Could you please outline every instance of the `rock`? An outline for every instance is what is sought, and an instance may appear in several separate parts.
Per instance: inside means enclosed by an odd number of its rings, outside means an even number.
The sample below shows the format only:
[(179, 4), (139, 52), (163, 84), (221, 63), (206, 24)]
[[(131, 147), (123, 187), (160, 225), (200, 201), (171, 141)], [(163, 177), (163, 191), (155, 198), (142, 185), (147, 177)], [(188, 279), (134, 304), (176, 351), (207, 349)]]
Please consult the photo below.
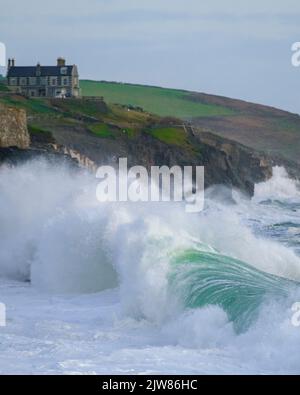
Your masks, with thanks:
[(26, 112), (22, 109), (13, 108), (1, 105), (0, 106), (0, 148), (15, 147), (22, 149), (27, 149), (30, 144), (30, 138), (27, 127)]
[(254, 187), (256, 183), (269, 179), (272, 175), (272, 168), (273, 162), (262, 153), (248, 148), (227, 139), (208, 133), (204, 133), (196, 128), (186, 125), (185, 130), (190, 149), (177, 145), (167, 144), (155, 138), (150, 133), (144, 132), (132, 139), (121, 136), (113, 139), (101, 138), (85, 131), (84, 127), (80, 128), (70, 125), (63, 127), (56, 124), (51, 130), (55, 143), (48, 141), (43, 142), (32, 139), (32, 147), (61, 153), (77, 159), (78, 163), (93, 171), (100, 165), (116, 165), (119, 158), (124, 157), (128, 158), (128, 167), (139, 165), (146, 167), (149, 172), (151, 166), (166, 166), (171, 167), (175, 165), (184, 166), (205, 166), (205, 187), (207, 188), (213, 185), (225, 185), (230, 188), (237, 188), (248, 195), (252, 196), (254, 192)]
[(248, 195), (252, 196), (254, 192), (254, 188), (255, 184), (269, 179), (272, 175), (272, 171), (273, 161), (265, 153), (254, 150), (244, 146), (238, 143), (207, 132), (203, 132), (199, 129), (193, 128), (193, 134), (195, 139), (202, 143), (203, 149), (203, 160), (206, 172), (206, 186), (216, 185), (221, 184), (234, 187), (239, 189)]
[(24, 163), (28, 161), (37, 160), (43, 161), (51, 165), (66, 165), (75, 170), (75, 171), (79, 169), (78, 161), (74, 158), (72, 158), (68, 155), (65, 155), (61, 153), (57, 153), (52, 150), (46, 151), (48, 150), (35, 149), (31, 148), (27, 149), (21, 149), (16, 147), (0, 148), (0, 166), (4, 164), (10, 167), (17, 166)]

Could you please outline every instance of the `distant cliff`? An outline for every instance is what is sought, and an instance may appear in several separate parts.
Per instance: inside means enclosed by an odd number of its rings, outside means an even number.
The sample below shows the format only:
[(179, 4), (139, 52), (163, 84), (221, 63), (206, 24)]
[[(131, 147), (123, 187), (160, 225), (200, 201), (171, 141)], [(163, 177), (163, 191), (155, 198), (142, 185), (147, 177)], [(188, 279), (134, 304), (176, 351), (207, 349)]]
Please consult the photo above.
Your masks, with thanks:
[(4, 105), (0, 105), (0, 148), (17, 147), (23, 149), (27, 149), (30, 145), (30, 136), (28, 132), (27, 125), (26, 112), (22, 109), (12, 108)]

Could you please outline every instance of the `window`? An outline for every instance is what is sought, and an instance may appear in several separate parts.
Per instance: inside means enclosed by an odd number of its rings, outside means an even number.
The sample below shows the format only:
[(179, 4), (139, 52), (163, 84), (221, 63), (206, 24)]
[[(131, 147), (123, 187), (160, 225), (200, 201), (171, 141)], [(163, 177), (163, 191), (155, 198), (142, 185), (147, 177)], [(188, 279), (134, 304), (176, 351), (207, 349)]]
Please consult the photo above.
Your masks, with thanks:
[(15, 78), (10, 78), (10, 85), (17, 85), (17, 79)]
[(63, 79), (62, 77), (62, 85), (67, 86), (69, 84), (69, 80), (68, 77), (64, 77)]
[(56, 86), (57, 84), (57, 78), (55, 77), (51, 77), (51, 84), (52, 86)]
[(60, 71), (61, 73), (61, 75), (66, 75), (67, 73), (67, 67), (61, 67)]
[(32, 85), (36, 85), (37, 82), (36, 77), (30, 77), (29, 80), (29, 84)]
[(40, 84), (43, 85), (47, 85), (47, 78), (45, 77), (41, 77), (40, 80)]
[(39, 89), (38, 94), (38, 96), (43, 97), (47, 96), (46, 95), (46, 90), (44, 89)]
[(20, 85), (24, 85), (22, 86), (27, 85), (27, 78), (23, 77), (21, 77), (20, 80)]

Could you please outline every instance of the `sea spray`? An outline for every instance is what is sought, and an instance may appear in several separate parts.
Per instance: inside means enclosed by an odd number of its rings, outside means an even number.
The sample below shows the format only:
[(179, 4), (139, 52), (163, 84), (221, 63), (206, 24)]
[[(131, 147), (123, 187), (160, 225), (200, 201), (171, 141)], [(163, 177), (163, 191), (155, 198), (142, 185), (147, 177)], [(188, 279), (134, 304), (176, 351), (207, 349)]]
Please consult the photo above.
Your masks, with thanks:
[[(79, 373), (139, 372), (166, 373), (185, 373), (299, 373), (300, 330), (291, 323), (295, 312), (291, 309), (300, 299), (299, 286), (300, 260), (297, 251), (297, 228), (300, 223), (299, 200), (293, 193), (276, 201), (269, 198), (275, 193), (268, 188), (262, 199), (248, 199), (235, 192), (233, 201), (226, 192), (219, 191), (217, 201), (210, 195), (202, 213), (187, 217), (184, 208), (170, 204), (99, 204), (95, 198), (96, 181), (84, 172), (75, 173), (66, 167), (58, 166), (54, 167), (42, 161), (35, 162), (12, 168), (0, 167), (0, 277), (1, 299), (7, 306), (8, 325), (2, 329), (0, 368), (9, 371), (30, 372), (34, 363), (40, 372)], [(20, 350), (29, 350), (31, 361), (19, 358)]]
[(300, 182), (296, 181), (289, 178), (287, 171), (282, 167), (277, 166), (273, 168), (273, 176), (270, 180), (255, 185), (255, 191), (253, 201), (260, 202), (270, 200), (282, 201), (291, 199), (292, 200), (300, 200)]
[[(54, 167), (41, 160), (14, 168), (2, 168), (0, 174), (1, 233), (0, 266), (1, 275), (17, 279), (29, 280), (34, 287), (44, 291), (78, 293), (97, 292), (107, 289), (118, 287), (121, 297), (121, 305), (125, 315), (162, 324), (181, 314), (186, 307), (196, 309), (212, 305), (221, 306), (238, 331), (249, 327), (258, 315), (266, 296), (272, 288), (272, 295), (286, 297), (290, 283), (279, 277), (300, 280), (300, 259), (292, 250), (274, 241), (256, 236), (250, 227), (240, 219), (239, 211), (244, 209), (242, 204), (228, 205), (208, 200), (204, 212), (190, 216), (186, 214), (182, 206), (169, 203), (138, 204), (124, 203), (99, 204), (95, 197), (96, 180), (84, 172), (75, 173), (66, 167)], [(209, 294), (203, 285), (208, 279), (217, 291)], [(254, 211), (255, 202), (247, 201), (248, 209)], [(233, 298), (241, 299), (244, 303), (235, 303)]]

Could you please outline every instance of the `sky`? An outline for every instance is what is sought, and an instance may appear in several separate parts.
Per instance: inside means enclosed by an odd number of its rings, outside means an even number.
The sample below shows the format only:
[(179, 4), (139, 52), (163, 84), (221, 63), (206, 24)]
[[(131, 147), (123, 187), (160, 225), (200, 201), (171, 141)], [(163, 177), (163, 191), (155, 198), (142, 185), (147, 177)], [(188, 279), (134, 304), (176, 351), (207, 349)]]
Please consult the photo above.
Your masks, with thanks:
[(17, 65), (33, 65), (39, 62), (45, 65), (55, 64), (58, 56), (64, 56), (69, 64), (78, 64), (80, 78), (137, 83), (191, 90), (221, 95), (266, 104), (300, 113), (300, 69), (291, 65), (291, 45), (300, 40), (300, 0), (118, 0), (0, 0), (0, 41), (6, 44), (7, 56), (15, 57)]

